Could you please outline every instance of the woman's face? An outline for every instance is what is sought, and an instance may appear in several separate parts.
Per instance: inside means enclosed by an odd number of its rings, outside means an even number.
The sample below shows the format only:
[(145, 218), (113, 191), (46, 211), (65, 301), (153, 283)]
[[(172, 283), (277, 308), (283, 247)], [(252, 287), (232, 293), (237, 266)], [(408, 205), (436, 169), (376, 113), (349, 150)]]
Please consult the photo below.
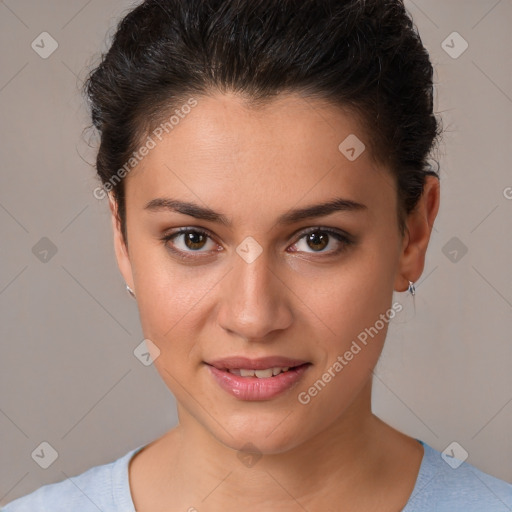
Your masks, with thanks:
[[(198, 98), (198, 104), (160, 140), (152, 134), (155, 145), (125, 180), (129, 253), (125, 252), (116, 231), (116, 251), (123, 277), (136, 293), (143, 333), (160, 351), (153, 364), (179, 403), (180, 421), (202, 427), (221, 442), (238, 450), (249, 442), (265, 453), (280, 452), (301, 444), (333, 425), (357, 402), (381, 353), (389, 319), (393, 317), (392, 292), (405, 281), (400, 264), (404, 245), (398, 230), (396, 185), (390, 173), (371, 162), (368, 148), (361, 152), (355, 137), (365, 144), (365, 135), (353, 118), (324, 104), (290, 95), (281, 97), (257, 112), (247, 109), (235, 95), (219, 95)], [(292, 212), (335, 201), (356, 206), (314, 212), (307, 218)], [(238, 375), (240, 369), (261, 370), (258, 377)], [(268, 368), (297, 367), (271, 377)], [(184, 213), (178, 202), (193, 205)], [(186, 227), (189, 234), (175, 234)]]

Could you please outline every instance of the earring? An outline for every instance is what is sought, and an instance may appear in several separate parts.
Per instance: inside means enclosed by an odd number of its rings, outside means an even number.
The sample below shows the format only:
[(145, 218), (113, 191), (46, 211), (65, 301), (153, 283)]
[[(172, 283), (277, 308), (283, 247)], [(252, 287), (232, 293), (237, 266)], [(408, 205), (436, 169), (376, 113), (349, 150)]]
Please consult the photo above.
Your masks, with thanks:
[(126, 288), (129, 294), (134, 298), (135, 298), (135, 295), (132, 289), (126, 284)]
[(409, 281), (408, 293), (409, 292), (413, 297), (415, 294), (415, 286), (413, 282)]

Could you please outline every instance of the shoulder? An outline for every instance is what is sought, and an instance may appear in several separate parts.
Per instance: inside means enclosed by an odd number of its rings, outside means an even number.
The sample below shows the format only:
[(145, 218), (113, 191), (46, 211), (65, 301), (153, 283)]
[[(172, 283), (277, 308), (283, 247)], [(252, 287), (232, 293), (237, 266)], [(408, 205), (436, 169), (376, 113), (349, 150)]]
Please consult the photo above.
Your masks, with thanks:
[(132, 455), (142, 447), (137, 447), (116, 460), (106, 464), (95, 466), (76, 476), (71, 477), (59, 482), (45, 485), (28, 494), (10, 502), (2, 508), (0, 512), (56, 512), (68, 512), (73, 509), (82, 512), (110, 512), (119, 510), (128, 511), (133, 504), (131, 500), (128, 479), (128, 464)]
[(424, 511), (449, 512), (463, 511), (468, 512), (510, 512), (512, 508), (512, 484), (483, 472), (474, 466), (468, 463), (442, 453), (422, 441), (425, 451), (424, 456), (413, 492), (407, 505), (402, 512), (420, 512)]

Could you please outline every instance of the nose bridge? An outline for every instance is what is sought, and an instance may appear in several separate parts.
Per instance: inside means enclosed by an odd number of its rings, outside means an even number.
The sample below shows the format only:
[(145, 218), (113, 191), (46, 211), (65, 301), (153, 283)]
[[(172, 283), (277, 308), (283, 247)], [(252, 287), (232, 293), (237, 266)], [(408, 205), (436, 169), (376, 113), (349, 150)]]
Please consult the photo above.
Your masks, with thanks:
[(287, 306), (286, 289), (279, 279), (275, 276), (267, 250), (259, 250), (249, 241), (245, 246), (243, 241), (233, 256), (233, 269), (228, 274), (223, 284), (222, 303), (219, 314), (219, 322), (222, 327), (247, 339), (263, 339), (271, 330), (287, 328), (291, 320), (291, 312)]

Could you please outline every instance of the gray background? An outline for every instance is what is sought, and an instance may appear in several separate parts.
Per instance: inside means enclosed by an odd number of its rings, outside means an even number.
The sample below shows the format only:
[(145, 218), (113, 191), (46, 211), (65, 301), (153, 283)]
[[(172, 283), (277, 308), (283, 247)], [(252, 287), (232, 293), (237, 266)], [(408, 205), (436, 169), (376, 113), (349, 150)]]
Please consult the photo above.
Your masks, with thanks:
[[(131, 449), (157, 438), (176, 423), (175, 401), (152, 366), (144, 366), (132, 353), (143, 339), (135, 301), (128, 296), (114, 258), (108, 204), (93, 197), (92, 190), (97, 186), (93, 166), (96, 140), (81, 132), (90, 124), (78, 86), (105, 47), (115, 24), (132, 3), (119, 0), (8, 0), (0, 1), (1, 78), (0, 269), (1, 355), (0, 364), (0, 505), (35, 489), (119, 457)], [(427, 256), (425, 272), (417, 284), (416, 314), (407, 293), (395, 295), (407, 307), (391, 324), (384, 352), (374, 374), (374, 412), (393, 426), (442, 450), (455, 440), (469, 453), (468, 462), (495, 476), (512, 482), (512, 338), (512, 239), (512, 165), (510, 151), (512, 128), (512, 2), (508, 0), (416, 0), (406, 2), (436, 68), (436, 112), (442, 112), (446, 131), (440, 151), (442, 203)], [(441, 47), (444, 40), (456, 30), (470, 45), (462, 55), (454, 59)], [(45, 30), (59, 43), (56, 51), (44, 60), (30, 45)], [(43, 470), (30, 455), (46, 440), (59, 455), (49, 468)], [(50, 239), (58, 252), (41, 253), (42, 237)], [(457, 50), (461, 42), (447, 42)]]

